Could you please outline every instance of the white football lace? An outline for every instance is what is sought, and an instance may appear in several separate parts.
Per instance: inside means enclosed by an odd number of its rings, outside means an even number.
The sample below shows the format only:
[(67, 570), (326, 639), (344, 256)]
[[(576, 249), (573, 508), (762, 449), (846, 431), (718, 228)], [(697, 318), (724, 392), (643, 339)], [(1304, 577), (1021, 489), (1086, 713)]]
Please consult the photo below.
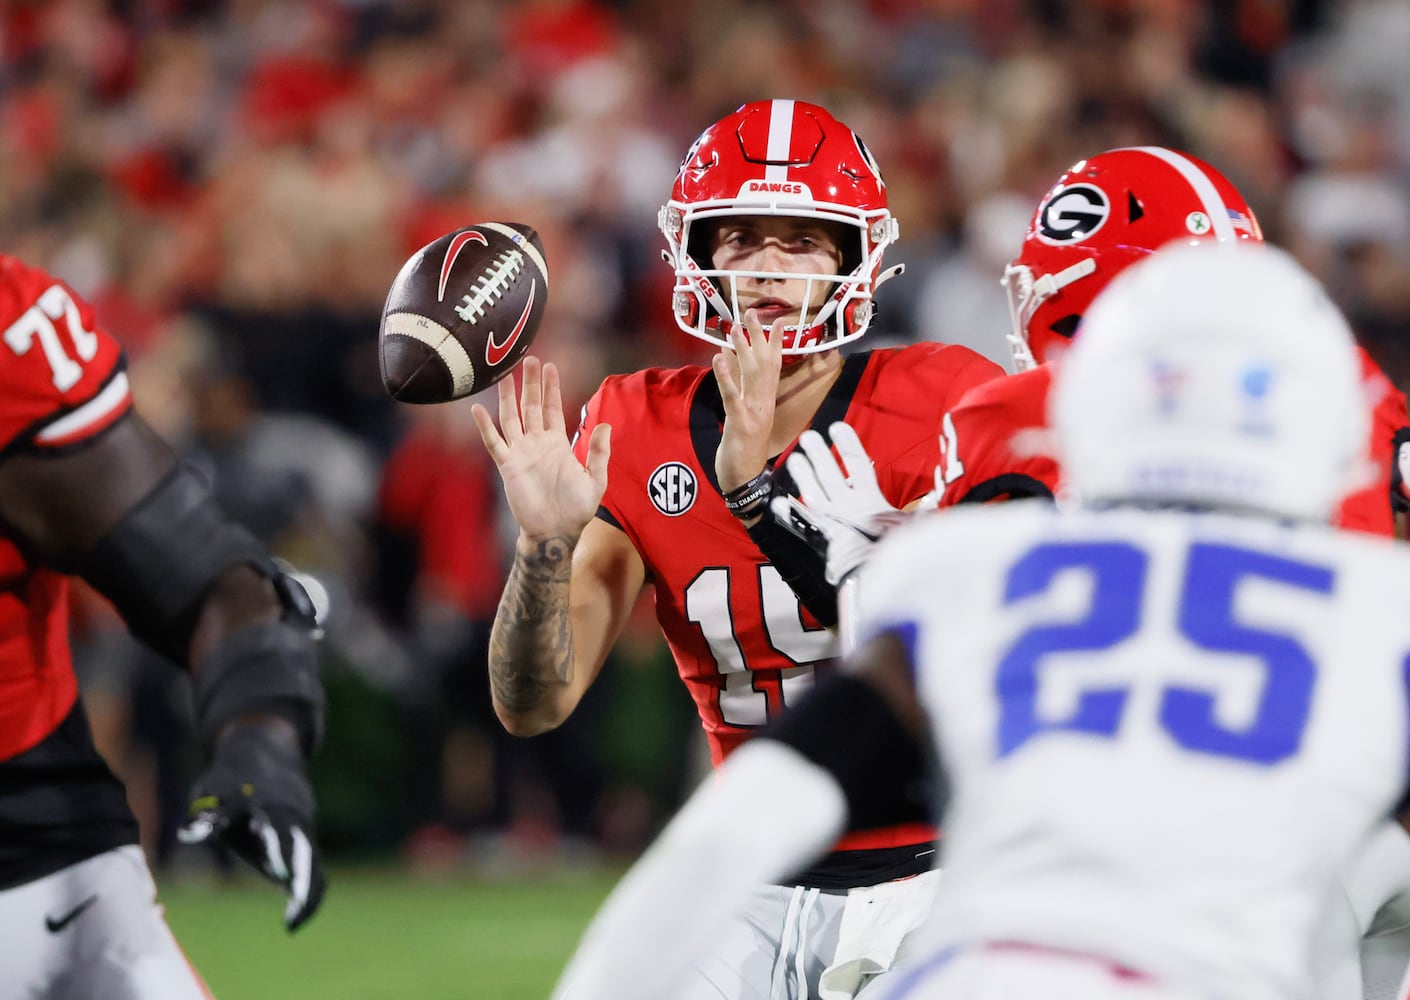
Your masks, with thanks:
[(499, 254), (491, 268), (482, 273), (476, 282), (476, 287), (464, 296), (461, 304), (455, 307), (455, 312), (466, 322), (473, 324), (483, 315), (487, 307), (492, 306), (506, 291), (524, 267), (524, 255), (516, 249)]

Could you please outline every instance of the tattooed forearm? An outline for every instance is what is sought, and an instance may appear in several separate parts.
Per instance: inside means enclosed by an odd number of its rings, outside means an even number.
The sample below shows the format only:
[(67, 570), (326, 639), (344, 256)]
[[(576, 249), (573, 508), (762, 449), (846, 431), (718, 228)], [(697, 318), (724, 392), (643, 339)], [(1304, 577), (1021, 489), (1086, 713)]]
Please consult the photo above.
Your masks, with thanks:
[(529, 550), (519, 547), (496, 614), (490, 642), (489, 665), (493, 697), (505, 709), (514, 713), (530, 713), (541, 706), (554, 689), (570, 681), (572, 662), (572, 635), (569, 617), (569, 588), (574, 540), (560, 536), (537, 543)]

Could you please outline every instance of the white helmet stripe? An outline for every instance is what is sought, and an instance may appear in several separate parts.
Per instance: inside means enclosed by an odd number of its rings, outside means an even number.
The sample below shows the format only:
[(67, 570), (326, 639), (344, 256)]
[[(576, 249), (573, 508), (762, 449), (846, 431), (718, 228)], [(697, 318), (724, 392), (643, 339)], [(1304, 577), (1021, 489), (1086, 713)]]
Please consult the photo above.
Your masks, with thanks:
[(789, 154), (791, 146), (795, 102), (791, 100), (772, 100), (766, 157), (771, 161), (786, 161), (770, 164), (765, 169), (765, 181), (783, 181), (787, 180)]
[(1195, 191), (1212, 223), (1217, 242), (1233, 242), (1236, 238), (1227, 206), (1210, 178), (1196, 163), (1174, 151), (1163, 147), (1147, 146), (1127, 148), (1146, 153), (1160, 159), (1176, 169)]

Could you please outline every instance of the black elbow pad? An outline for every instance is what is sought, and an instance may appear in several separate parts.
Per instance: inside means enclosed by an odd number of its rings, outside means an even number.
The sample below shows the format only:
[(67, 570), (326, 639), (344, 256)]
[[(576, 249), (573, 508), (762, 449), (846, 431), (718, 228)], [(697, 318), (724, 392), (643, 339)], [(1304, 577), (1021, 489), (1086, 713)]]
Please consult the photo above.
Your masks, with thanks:
[(272, 713), (287, 719), (297, 730), (305, 756), (309, 754), (321, 743), (325, 702), (315, 649), (315, 632), (295, 613), (287, 612), (280, 620), (244, 626), (222, 639), (194, 670), (193, 692), (198, 730), (207, 746), (212, 748), (227, 725), (246, 715)]
[(203, 599), (216, 579), (231, 566), (248, 563), (269, 578), (278, 573), (264, 546), (245, 529), (231, 522), (219, 507), (204, 480), (190, 466), (178, 465), (110, 530), (77, 565), (78, 574), (113, 603), (135, 636), (177, 664), (187, 665), (189, 643)]

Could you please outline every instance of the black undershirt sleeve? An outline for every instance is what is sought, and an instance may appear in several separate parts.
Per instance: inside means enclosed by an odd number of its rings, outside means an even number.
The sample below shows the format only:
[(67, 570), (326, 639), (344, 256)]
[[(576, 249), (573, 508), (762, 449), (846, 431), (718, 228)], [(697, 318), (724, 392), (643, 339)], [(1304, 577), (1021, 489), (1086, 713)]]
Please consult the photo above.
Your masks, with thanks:
[(795, 534), (778, 523), (766, 509), (761, 518), (747, 529), (749, 535), (764, 556), (777, 570), (801, 603), (822, 627), (833, 628), (838, 624), (838, 609), (836, 588), (826, 580), (824, 556)]
[(825, 676), (801, 704), (769, 725), (759, 736), (780, 741), (834, 776), (847, 797), (850, 829), (863, 830), (916, 821), (919, 814), (931, 819), (935, 811), (934, 770), (930, 753), (906, 729), (874, 686), (848, 673)]

